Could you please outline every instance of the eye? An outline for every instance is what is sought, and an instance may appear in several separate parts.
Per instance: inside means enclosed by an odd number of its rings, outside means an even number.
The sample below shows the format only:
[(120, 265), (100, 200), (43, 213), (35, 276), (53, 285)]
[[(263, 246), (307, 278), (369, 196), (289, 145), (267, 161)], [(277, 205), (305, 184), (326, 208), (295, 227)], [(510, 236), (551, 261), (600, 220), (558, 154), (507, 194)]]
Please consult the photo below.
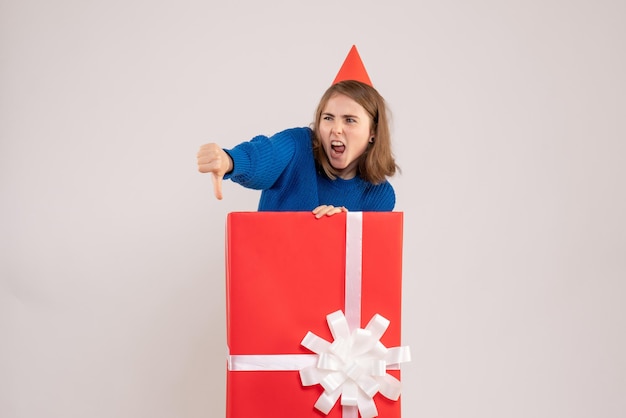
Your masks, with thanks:
[(329, 115), (324, 115), (323, 117), (322, 115), (322, 120), (328, 121), (332, 121), (333, 119), (333, 117)]
[(346, 122), (349, 123), (355, 123), (357, 122), (356, 119), (352, 118), (348, 117), (350, 118), (346, 118)]

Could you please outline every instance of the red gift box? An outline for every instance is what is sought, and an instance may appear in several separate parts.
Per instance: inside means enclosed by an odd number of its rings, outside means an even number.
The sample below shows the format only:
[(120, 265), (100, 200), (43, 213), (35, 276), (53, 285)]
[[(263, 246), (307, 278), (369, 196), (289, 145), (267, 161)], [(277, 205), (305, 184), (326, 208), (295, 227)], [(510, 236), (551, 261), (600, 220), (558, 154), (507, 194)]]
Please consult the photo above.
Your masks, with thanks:
[[(313, 417), (346, 418), (339, 401), (326, 416), (313, 407), (324, 390), (320, 385), (303, 386), (298, 370), (282, 370), (269, 366), (236, 366), (233, 360), (250, 356), (270, 356), (265, 358), (283, 358), (288, 354), (293, 358), (304, 359), (318, 356), (300, 344), (309, 331), (328, 341), (334, 342), (325, 316), (337, 310), (346, 311), (346, 305), (356, 301), (358, 328), (363, 328), (376, 313), (391, 321), (379, 341), (386, 347), (400, 347), (401, 314), (402, 246), (403, 213), (399, 212), (344, 213), (317, 219), (309, 212), (238, 212), (228, 214), (226, 252), (227, 340), (229, 351), (226, 418), (250, 418)], [(359, 252), (359, 296), (346, 297), (354, 290), (346, 289), (346, 256)], [(378, 393), (373, 398), (380, 417), (399, 418), (401, 407), (399, 400), (393, 401)], [(347, 235), (346, 226), (350, 219), (357, 219), (359, 232)], [(400, 378), (400, 370), (388, 370), (388, 374)], [(347, 312), (348, 321), (356, 320)], [(347, 240), (358, 243), (346, 246)]]

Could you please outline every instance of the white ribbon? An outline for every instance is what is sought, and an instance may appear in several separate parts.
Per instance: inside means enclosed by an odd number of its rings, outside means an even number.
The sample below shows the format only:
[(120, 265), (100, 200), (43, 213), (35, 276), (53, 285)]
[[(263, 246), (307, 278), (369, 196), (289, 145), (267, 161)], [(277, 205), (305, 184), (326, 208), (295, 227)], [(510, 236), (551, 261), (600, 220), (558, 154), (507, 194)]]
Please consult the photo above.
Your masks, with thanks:
[(316, 364), (317, 360), (317, 356), (313, 354), (279, 354), (277, 355), (236, 355), (228, 356), (228, 370), (233, 371), (265, 371), (269, 370), (276, 371), (296, 371)]
[(374, 418), (378, 413), (373, 397), (377, 392), (394, 401), (399, 398), (401, 390), (401, 382), (385, 372), (399, 368), (399, 364), (410, 361), (410, 351), (408, 346), (387, 348), (379, 341), (389, 325), (389, 320), (376, 313), (364, 329), (360, 328), (361, 319), (362, 216), (362, 212), (347, 212), (346, 239), (345, 314), (340, 310), (327, 315), (327, 321), (334, 339), (332, 343), (308, 331), (301, 344), (316, 354), (264, 355), (228, 355), (228, 369), (232, 371), (269, 370), (299, 370), (302, 384), (308, 386), (320, 384), (324, 389), (314, 407), (327, 415), (339, 399), (342, 406), (342, 418), (358, 418), (359, 412), (362, 418)]
[[(377, 392), (394, 401), (398, 399), (401, 391), (401, 382), (385, 372), (389, 369), (396, 368), (399, 363), (410, 361), (410, 347), (395, 347), (389, 350), (379, 341), (389, 325), (389, 321), (377, 313), (364, 329), (358, 328), (350, 332), (347, 319), (341, 310), (327, 315), (327, 321), (334, 339), (331, 343), (310, 332), (306, 334), (301, 344), (318, 355), (317, 365), (304, 368), (299, 372), (303, 386), (319, 384), (324, 388), (324, 392), (318, 399), (314, 407), (327, 415), (341, 397), (341, 404), (344, 408), (344, 418), (346, 418), (346, 412), (356, 417), (356, 408), (363, 418), (374, 418), (378, 413), (373, 397)], [(345, 407), (350, 407), (347, 412)]]
[(361, 305), (362, 273), (362, 212), (348, 212), (346, 223), (346, 259), (345, 282), (345, 312), (350, 330), (359, 328), (361, 324)]

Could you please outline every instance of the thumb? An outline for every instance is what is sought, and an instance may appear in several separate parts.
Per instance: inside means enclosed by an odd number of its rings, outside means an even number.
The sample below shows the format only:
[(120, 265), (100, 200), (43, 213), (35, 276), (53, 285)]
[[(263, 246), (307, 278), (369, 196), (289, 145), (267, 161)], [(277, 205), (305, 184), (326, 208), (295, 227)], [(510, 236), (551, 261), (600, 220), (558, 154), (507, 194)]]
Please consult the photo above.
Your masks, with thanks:
[(212, 179), (214, 188), (214, 192), (215, 196), (218, 200), (222, 200), (223, 196), (222, 195), (222, 183), (223, 175), (212, 173)]

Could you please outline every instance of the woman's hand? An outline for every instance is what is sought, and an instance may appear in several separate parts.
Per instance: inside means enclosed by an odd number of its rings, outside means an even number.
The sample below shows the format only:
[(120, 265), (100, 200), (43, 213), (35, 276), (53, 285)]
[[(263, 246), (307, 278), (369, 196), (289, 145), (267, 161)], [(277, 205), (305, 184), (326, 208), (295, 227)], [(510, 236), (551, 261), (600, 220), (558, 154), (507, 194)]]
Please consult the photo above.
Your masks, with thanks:
[(222, 200), (222, 180), (225, 174), (233, 170), (233, 162), (230, 156), (220, 147), (214, 143), (210, 143), (201, 146), (197, 154), (197, 158), (198, 170), (202, 173), (212, 173), (212, 176), (214, 188), (214, 193), (217, 199)]
[(318, 219), (324, 216), (330, 216), (343, 212), (348, 212), (348, 210), (344, 207), (343, 206), (339, 207), (335, 207), (331, 205), (322, 205), (317, 207), (311, 212), (315, 215), (315, 217)]

